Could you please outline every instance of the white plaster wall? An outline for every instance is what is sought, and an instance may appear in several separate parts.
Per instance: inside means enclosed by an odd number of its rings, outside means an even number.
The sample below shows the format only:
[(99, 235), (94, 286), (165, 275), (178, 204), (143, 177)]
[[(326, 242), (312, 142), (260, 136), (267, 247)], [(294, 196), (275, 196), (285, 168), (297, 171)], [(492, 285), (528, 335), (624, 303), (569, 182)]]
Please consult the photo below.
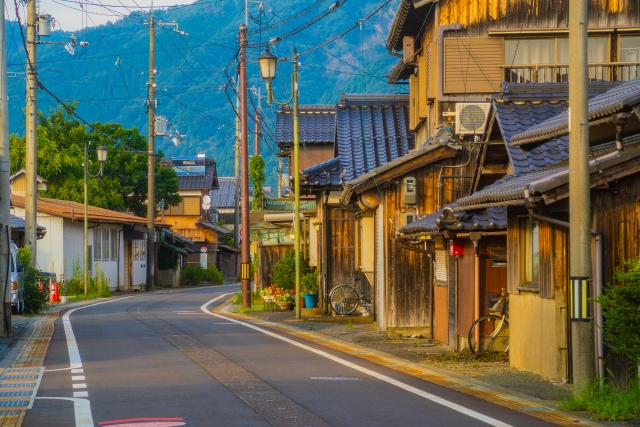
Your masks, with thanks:
[[(46, 233), (43, 239), (37, 241), (37, 252), (36, 261), (39, 268), (43, 271), (50, 272), (54, 272), (60, 277), (64, 267), (63, 258), (63, 219), (43, 213), (38, 213), (37, 220), (37, 224), (46, 228)], [(25, 213), (24, 208), (14, 207), (12, 213), (16, 216), (24, 219)]]
[[(67, 279), (73, 275), (73, 265), (75, 261), (79, 274), (82, 275), (84, 263), (84, 255), (83, 244), (84, 240), (83, 225), (83, 221), (72, 221), (68, 219), (64, 219), (63, 248), (64, 248), (63, 253), (64, 257), (63, 261), (64, 265), (64, 272)], [(89, 236), (89, 244), (91, 245), (92, 236), (90, 231)], [(89, 227), (94, 224), (89, 223)]]

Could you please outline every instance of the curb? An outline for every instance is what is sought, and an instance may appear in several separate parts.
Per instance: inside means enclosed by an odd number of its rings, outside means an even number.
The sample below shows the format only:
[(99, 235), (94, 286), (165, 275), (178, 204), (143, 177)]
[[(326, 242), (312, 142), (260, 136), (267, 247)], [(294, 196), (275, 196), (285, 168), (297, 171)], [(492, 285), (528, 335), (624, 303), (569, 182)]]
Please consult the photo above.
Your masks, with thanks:
[(294, 326), (257, 319), (243, 314), (230, 312), (231, 305), (230, 300), (213, 308), (212, 311), (282, 332), (313, 343), (339, 351), (415, 377), (464, 393), (561, 426), (571, 426), (582, 425), (592, 427), (606, 427), (602, 424), (559, 410), (539, 399), (501, 387), (475, 381), (448, 371), (434, 369), (381, 351), (368, 348), (332, 337), (313, 331), (304, 331)]

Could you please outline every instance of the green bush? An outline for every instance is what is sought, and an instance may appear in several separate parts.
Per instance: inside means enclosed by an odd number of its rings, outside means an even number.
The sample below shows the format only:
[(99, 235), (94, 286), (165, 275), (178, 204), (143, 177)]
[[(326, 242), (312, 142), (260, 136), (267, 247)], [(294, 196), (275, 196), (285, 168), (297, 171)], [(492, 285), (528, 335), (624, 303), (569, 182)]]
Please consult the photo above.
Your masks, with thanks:
[[(79, 259), (77, 259), (72, 261), (72, 276), (66, 280), (65, 287), (60, 290), (65, 292), (67, 296), (75, 297), (80, 296), (85, 297), (85, 289), (83, 272), (83, 268)], [(86, 298), (107, 298), (111, 297), (108, 281), (98, 265), (96, 268), (96, 276), (88, 278), (86, 293)]]
[(158, 270), (176, 270), (178, 266), (179, 257), (177, 252), (168, 249), (162, 246), (158, 250)]
[(619, 283), (615, 285), (608, 284), (604, 293), (597, 300), (602, 306), (604, 320), (603, 329), (603, 337), (608, 346), (613, 352), (626, 355), (637, 363), (640, 363), (640, 320), (640, 261), (628, 261), (624, 263), (631, 268), (626, 273), (616, 268), (616, 277)]
[(198, 266), (190, 266), (182, 270), (182, 280), (181, 282), (183, 286), (198, 286), (203, 280), (205, 276), (206, 271)]
[(24, 309), (26, 314), (36, 314), (46, 309), (48, 302), (48, 292), (41, 292), (39, 286), (39, 273), (36, 269), (29, 267), (24, 267)]
[[(277, 285), (280, 289), (291, 290), (295, 288), (295, 256), (294, 251), (289, 250), (284, 257), (275, 264), (274, 264), (271, 275), (273, 284)], [(308, 261), (305, 259), (301, 259), (300, 264), (300, 274), (301, 278), (310, 272)]]
[(634, 419), (640, 416), (640, 382), (636, 380), (629, 383), (626, 388), (622, 387), (618, 384), (605, 384), (601, 385), (599, 381), (595, 381), (591, 386), (585, 388), (579, 395), (570, 397), (559, 405), (561, 409), (571, 411), (588, 411), (592, 419), (597, 420), (618, 421)]
[(304, 292), (308, 294), (313, 294), (318, 293), (319, 288), (318, 277), (319, 276), (318, 269), (316, 269), (313, 271), (308, 273), (301, 278), (301, 287)]
[(213, 264), (209, 264), (206, 270), (204, 270), (204, 279), (208, 282), (218, 284), (222, 284), (224, 278), (222, 272)]

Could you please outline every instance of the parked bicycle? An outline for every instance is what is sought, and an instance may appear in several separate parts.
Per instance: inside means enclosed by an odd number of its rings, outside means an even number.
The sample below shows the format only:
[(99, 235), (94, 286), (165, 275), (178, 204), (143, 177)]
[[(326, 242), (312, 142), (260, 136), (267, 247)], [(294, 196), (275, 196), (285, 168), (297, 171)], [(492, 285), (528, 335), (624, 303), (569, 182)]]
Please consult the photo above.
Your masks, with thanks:
[(329, 294), (330, 307), (337, 313), (341, 315), (347, 315), (353, 313), (359, 305), (365, 308), (369, 308), (372, 304), (373, 298), (373, 291), (365, 291), (356, 284), (362, 279), (360, 278), (351, 277), (352, 283), (339, 283)]
[(509, 332), (508, 309), (508, 298), (505, 294), (505, 289), (502, 289), (499, 295), (497, 301), (491, 309), (489, 315), (482, 316), (473, 323), (468, 334), (468, 341), (469, 347), (473, 353), (483, 352), (486, 351), (507, 353), (509, 349)]

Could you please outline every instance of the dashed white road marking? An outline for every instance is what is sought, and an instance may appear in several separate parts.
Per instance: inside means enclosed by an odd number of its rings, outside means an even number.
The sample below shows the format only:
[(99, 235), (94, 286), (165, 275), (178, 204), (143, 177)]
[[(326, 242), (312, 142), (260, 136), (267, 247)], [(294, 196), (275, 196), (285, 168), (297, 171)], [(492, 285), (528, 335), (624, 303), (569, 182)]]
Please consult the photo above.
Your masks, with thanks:
[(88, 392), (86, 391), (81, 391), (79, 392), (75, 392), (73, 393), (74, 397), (78, 398), (79, 397), (88, 397)]
[(201, 306), (201, 310), (206, 314), (236, 323), (244, 326), (316, 354), (363, 373), (431, 401), (495, 427), (512, 427), (512, 426), (490, 417), (460, 405), (414, 387), (379, 373), (323, 351), (298, 342), (286, 337), (249, 323), (234, 319), (210, 311), (206, 308), (214, 302), (230, 294), (230, 293), (219, 296), (207, 302)]
[(73, 385), (72, 383), (72, 388), (75, 389), (83, 389), (87, 388), (87, 387), (86, 383), (74, 383)]
[(88, 399), (76, 398), (39, 397), (35, 399), (46, 400), (61, 400), (70, 401), (74, 403), (74, 411), (75, 415), (76, 427), (94, 427), (94, 424), (91, 413), (90, 403)]
[(72, 376), (72, 381), (85, 381), (85, 376), (83, 375), (80, 375), (76, 376)]

